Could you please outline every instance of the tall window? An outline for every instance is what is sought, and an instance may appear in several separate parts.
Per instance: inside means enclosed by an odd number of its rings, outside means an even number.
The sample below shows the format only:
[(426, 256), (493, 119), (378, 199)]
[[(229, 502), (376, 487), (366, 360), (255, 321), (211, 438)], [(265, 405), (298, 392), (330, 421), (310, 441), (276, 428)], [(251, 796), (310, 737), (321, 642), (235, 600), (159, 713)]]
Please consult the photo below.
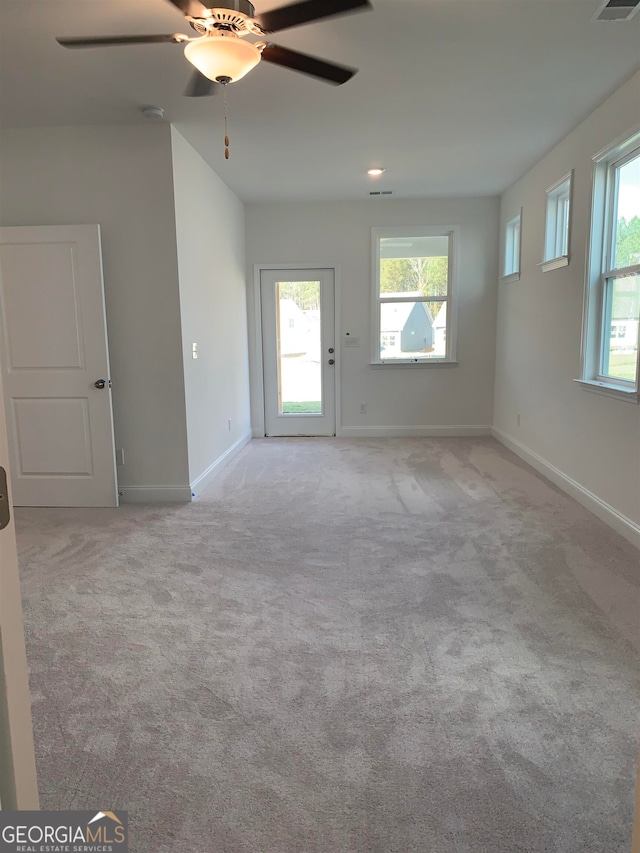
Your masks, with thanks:
[(504, 234), (503, 273), (502, 277), (506, 282), (519, 280), (520, 276), (521, 227), (521, 222), (522, 214), (520, 210), (518, 214), (506, 222)]
[(568, 264), (569, 258), (569, 244), (570, 210), (572, 175), (568, 174), (547, 190), (545, 241), (543, 262), (542, 267), (545, 272)]
[(373, 326), (374, 333), (373, 363), (428, 363), (449, 362), (455, 359), (454, 345), (453, 274), (454, 229), (408, 228), (373, 228), (374, 311)]
[(633, 137), (606, 150), (595, 158), (591, 243), (587, 281), (585, 337), (583, 345), (583, 381), (604, 391), (637, 402), (639, 383), (640, 269), (640, 129)]

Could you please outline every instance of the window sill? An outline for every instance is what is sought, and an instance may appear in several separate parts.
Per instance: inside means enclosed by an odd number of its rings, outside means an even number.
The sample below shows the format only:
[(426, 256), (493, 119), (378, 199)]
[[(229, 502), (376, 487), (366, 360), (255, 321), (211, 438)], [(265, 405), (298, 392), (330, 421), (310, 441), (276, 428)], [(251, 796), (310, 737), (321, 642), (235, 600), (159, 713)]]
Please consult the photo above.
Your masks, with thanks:
[(564, 255), (556, 258), (551, 259), (543, 261), (539, 266), (541, 267), (543, 272), (547, 272), (569, 265), (569, 255)]
[(388, 361), (374, 361), (370, 362), (370, 367), (381, 368), (419, 368), (450, 367), (454, 367), (458, 365), (458, 360), (439, 359), (439, 360), (434, 359), (429, 361), (425, 360), (418, 361), (393, 359)]
[(520, 280), (520, 272), (518, 271), (501, 277), (501, 283), (506, 284), (512, 283)]
[(574, 381), (581, 385), (583, 389), (591, 392), (600, 394), (635, 404), (640, 401), (640, 394), (638, 390), (632, 389), (627, 390), (615, 385), (601, 381), (593, 380), (576, 379)]

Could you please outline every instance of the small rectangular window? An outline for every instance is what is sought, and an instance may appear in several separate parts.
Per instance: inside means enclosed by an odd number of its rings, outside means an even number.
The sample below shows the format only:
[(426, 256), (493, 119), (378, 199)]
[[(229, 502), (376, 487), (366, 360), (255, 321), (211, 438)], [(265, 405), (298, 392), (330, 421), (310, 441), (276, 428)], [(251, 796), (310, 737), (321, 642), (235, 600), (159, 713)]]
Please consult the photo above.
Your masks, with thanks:
[(571, 172), (546, 191), (546, 219), (544, 257), (542, 265), (543, 271), (548, 271), (569, 264), (569, 246), (572, 176)]
[(522, 210), (517, 215), (507, 221), (505, 226), (504, 239), (503, 272), (502, 278), (506, 281), (512, 281), (519, 280), (520, 276), (521, 231)]
[(373, 228), (374, 306), (373, 363), (436, 363), (455, 360), (453, 325), (456, 313), (452, 310), (453, 284), (453, 245), (455, 229), (408, 228)]
[(581, 382), (592, 389), (635, 402), (639, 401), (640, 370), (639, 365), (640, 291), (640, 127), (630, 138), (610, 146), (594, 158), (594, 182), (591, 230), (585, 297), (585, 319), (583, 335), (583, 358)]

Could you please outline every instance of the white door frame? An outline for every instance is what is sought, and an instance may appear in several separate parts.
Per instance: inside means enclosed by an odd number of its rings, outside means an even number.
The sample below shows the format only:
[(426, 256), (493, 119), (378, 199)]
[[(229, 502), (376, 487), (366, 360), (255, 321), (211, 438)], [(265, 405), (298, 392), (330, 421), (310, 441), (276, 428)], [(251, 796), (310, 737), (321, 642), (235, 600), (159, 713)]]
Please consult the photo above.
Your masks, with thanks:
[(307, 270), (328, 269), (333, 271), (335, 292), (334, 324), (336, 357), (335, 392), (336, 436), (340, 435), (341, 415), (341, 342), (340, 322), (341, 288), (339, 264), (326, 263), (317, 263), (254, 264), (253, 294), (255, 355), (254, 366), (251, 372), (251, 381), (254, 391), (251, 398), (257, 410), (252, 412), (253, 438), (264, 438), (266, 434), (265, 419), (265, 407), (262, 320), (261, 290), (260, 284), (262, 270)]
[(9, 476), (7, 434), (0, 373), (0, 464), (7, 467), (7, 483), (11, 517), (8, 526), (0, 531), (0, 800), (0, 808), (6, 810), (35, 810), (39, 808), (30, 701), (22, 613), (11, 487)]

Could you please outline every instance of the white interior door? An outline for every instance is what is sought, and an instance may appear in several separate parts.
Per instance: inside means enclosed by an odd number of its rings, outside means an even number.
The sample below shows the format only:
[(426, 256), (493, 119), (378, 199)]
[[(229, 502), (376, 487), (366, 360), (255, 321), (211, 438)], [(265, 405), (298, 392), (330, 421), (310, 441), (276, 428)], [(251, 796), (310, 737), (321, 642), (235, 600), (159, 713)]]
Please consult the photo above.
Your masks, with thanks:
[(335, 435), (336, 427), (335, 402), (335, 285), (333, 269), (299, 269), (295, 270), (262, 270), (260, 282), (265, 408), (265, 432), (267, 436)]
[(26, 658), (25, 653), (14, 523), (9, 479), (2, 474), (8, 470), (8, 447), (0, 378), (0, 809), (38, 810), (38, 800)]
[(118, 506), (99, 225), (81, 226), (0, 227), (0, 342), (14, 504), (26, 506)]

